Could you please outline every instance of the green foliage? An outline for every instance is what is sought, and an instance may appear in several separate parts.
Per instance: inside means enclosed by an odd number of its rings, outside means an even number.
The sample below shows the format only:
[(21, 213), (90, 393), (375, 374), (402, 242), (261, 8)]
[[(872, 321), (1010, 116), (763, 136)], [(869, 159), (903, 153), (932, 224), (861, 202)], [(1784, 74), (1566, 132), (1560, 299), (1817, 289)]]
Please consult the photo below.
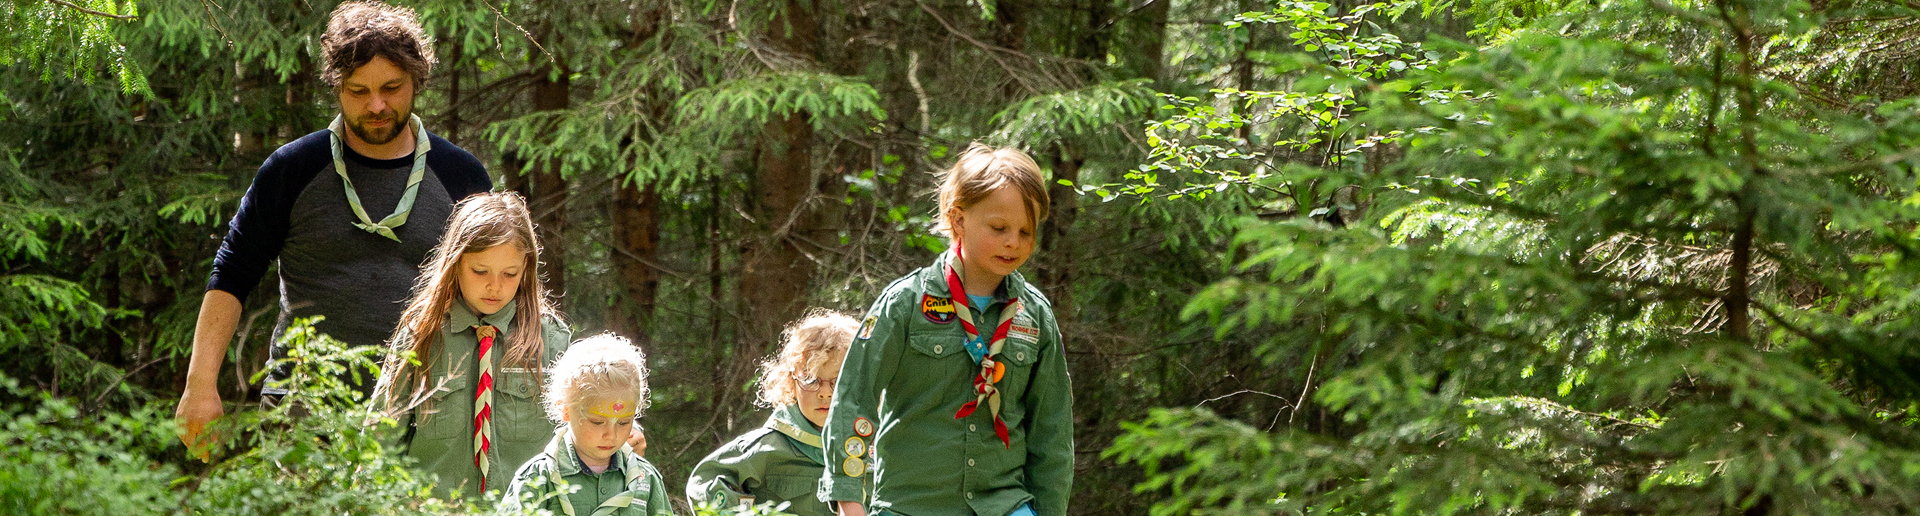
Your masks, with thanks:
[[(1274, 209), (1297, 213), (1315, 212), (1316, 219), (1344, 201), (1318, 188), (1341, 175), (1377, 166), (1381, 158), (1368, 156), (1403, 139), (1409, 130), (1373, 125), (1355, 118), (1371, 108), (1364, 102), (1369, 91), (1385, 90), (1427, 102), (1453, 102), (1466, 94), (1434, 84), (1401, 78), (1432, 67), (1441, 55), (1415, 42), (1404, 42), (1390, 32), (1355, 35), (1360, 28), (1375, 26), (1372, 16), (1398, 17), (1412, 5), (1406, 2), (1363, 4), (1343, 13), (1334, 13), (1329, 4), (1312, 2), (1280, 2), (1273, 11), (1243, 13), (1225, 24), (1231, 28), (1249, 24), (1283, 24), (1296, 53), (1264, 53), (1256, 56), (1270, 73), (1296, 75), (1293, 89), (1271, 91), (1215, 88), (1210, 98), (1168, 95), (1166, 108), (1174, 115), (1146, 124), (1151, 162), (1125, 175), (1125, 182), (1101, 186), (1100, 191), (1147, 197), (1203, 199), (1230, 188), (1278, 198)], [(1163, 175), (1173, 175), (1178, 184), (1162, 184)], [(1118, 194), (1100, 193), (1110, 199)]]
[(103, 68), (116, 78), (122, 92), (128, 95), (152, 95), (144, 73), (114, 32), (116, 26), (141, 16), (135, 1), (127, 0), (10, 0), (0, 4), (0, 20), (5, 20), (6, 31), (0, 32), (0, 67), (21, 64), (41, 70), (41, 81), (51, 82), (56, 78), (75, 79), (90, 83), (97, 79)]
[(349, 349), (339, 342), (315, 333), (306, 319), (288, 330), (290, 376), (283, 386), (294, 392), (272, 409), (239, 411), (217, 421), (211, 428), (217, 436), (212, 465), (184, 470), (173, 463), (182, 456), (170, 403), (150, 404), (126, 413), (87, 413), (71, 400), (20, 387), (15, 379), (0, 377), (1, 396), (30, 400), (29, 405), (0, 404), (5, 424), (0, 431), (0, 506), (15, 514), (147, 514), (170, 513), (238, 515), (335, 514), (466, 514), (477, 510), (461, 502), (431, 499), (431, 477), (420, 476), (382, 444), (391, 440), (392, 425), (366, 425), (371, 410), (364, 398), (341, 380), (356, 372), (372, 372), (378, 348)]
[(172, 511), (177, 500), (168, 485), (180, 474), (172, 465), (152, 463), (145, 450), (161, 449), (175, 440), (169, 415), (155, 408), (137, 410), (131, 413), (83, 414), (73, 401), (22, 388), (17, 380), (0, 374), (0, 386), (6, 399), (31, 399), (31, 404), (0, 403), (0, 418), (6, 422), (0, 429), (0, 509), (13, 514), (158, 514)]
[[(1625, 2), (1562, 11), (1506, 34), (1491, 46), (1434, 45), (1460, 57), (1395, 71), (1391, 81), (1308, 80), (1340, 65), (1337, 58), (1268, 98), (1353, 90), (1366, 112), (1327, 126), (1384, 135), (1395, 161), (1351, 168), (1324, 154), (1294, 155), (1244, 184), (1293, 186), (1335, 180), (1358, 201), (1346, 225), (1298, 217), (1242, 222), (1234, 276), (1198, 293), (1185, 314), (1215, 325), (1216, 336), (1265, 335), (1253, 354), (1270, 365), (1309, 360), (1325, 380), (1305, 386), (1284, 414), (1323, 410), (1337, 424), (1269, 429), (1195, 410), (1157, 412), (1106, 453), (1150, 471), (1140, 489), (1168, 493), (1155, 514), (1389, 513), (1456, 514), (1748, 513), (1893, 514), (1919, 502), (1920, 442), (1910, 414), (1920, 396), (1920, 338), (1906, 314), (1920, 271), (1912, 260), (1916, 158), (1908, 148), (1920, 129), (1912, 99), (1837, 106), (1775, 77), (1800, 63), (1763, 51), (1760, 42), (1804, 41), (1825, 14), (1803, 4), (1727, 2), (1681, 6)], [(1255, 156), (1209, 140), (1168, 140), (1176, 153)], [(1263, 125), (1252, 132), (1289, 130), (1288, 121), (1213, 116), (1209, 120)], [(1221, 175), (1207, 161), (1177, 162), (1172, 172)], [(1313, 8), (1288, 22), (1310, 29)], [(1345, 37), (1381, 42), (1363, 31)]]
[(1092, 85), (1079, 89), (1033, 96), (1010, 105), (994, 115), (992, 122), (999, 127), (985, 139), (998, 145), (1032, 146), (1065, 138), (1089, 136), (1116, 126), (1137, 123), (1145, 118), (1157, 96), (1149, 87), (1148, 79), (1131, 79)]

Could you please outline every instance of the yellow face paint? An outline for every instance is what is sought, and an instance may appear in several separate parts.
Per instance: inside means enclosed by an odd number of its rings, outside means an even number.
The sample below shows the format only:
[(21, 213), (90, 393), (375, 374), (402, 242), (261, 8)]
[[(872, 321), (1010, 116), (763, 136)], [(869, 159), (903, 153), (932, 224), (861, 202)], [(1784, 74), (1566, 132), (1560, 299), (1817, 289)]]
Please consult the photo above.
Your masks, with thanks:
[(588, 414), (609, 419), (621, 419), (633, 417), (637, 413), (638, 403), (633, 400), (614, 400), (588, 406), (586, 410)]

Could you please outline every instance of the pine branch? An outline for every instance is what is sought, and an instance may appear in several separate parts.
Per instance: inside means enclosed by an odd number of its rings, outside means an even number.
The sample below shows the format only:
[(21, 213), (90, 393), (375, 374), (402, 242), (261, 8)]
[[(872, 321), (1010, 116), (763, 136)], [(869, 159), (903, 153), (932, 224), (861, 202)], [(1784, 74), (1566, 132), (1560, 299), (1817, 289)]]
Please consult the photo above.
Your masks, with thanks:
[(90, 9), (70, 2), (65, 0), (48, 0), (52, 3), (63, 6), (91, 15), (123, 20), (132, 20), (137, 19), (137, 16), (127, 15), (118, 15)]

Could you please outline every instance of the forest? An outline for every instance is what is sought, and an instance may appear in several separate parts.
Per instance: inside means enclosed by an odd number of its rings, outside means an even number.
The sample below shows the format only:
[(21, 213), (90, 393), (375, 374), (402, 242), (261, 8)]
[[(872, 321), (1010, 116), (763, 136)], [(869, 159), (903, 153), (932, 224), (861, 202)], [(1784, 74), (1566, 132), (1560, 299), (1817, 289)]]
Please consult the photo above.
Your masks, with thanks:
[[(439, 60), (414, 106), (428, 128), (481, 158), (498, 189), (523, 193), (542, 233), (545, 280), (577, 336), (613, 331), (639, 344), (652, 371), (646, 454), (675, 493), (701, 456), (768, 418), (754, 402), (757, 363), (776, 349), (782, 325), (814, 306), (860, 315), (887, 284), (947, 249), (933, 228), (935, 175), (973, 141), (1026, 150), (1044, 170), (1053, 203), (1023, 274), (1050, 298), (1064, 341), (1074, 400), (1072, 514), (1910, 514), (1920, 507), (1920, 55), (1920, 4), (1909, 0), (482, 0), (394, 0), (419, 13)], [(0, 354), (0, 511), (12, 514), (469, 514), (493, 507), (426, 498), (430, 484), (363, 422), (365, 404), (333, 374), (379, 360), (302, 328), (286, 334), (313, 412), (299, 416), (259, 405), (278, 299), (252, 295), (221, 373), (223, 443), (204, 461), (189, 455), (174, 419), (213, 256), (256, 170), (275, 148), (323, 127), (337, 112), (334, 91), (320, 80), (317, 40), (335, 0), (0, 0)]]

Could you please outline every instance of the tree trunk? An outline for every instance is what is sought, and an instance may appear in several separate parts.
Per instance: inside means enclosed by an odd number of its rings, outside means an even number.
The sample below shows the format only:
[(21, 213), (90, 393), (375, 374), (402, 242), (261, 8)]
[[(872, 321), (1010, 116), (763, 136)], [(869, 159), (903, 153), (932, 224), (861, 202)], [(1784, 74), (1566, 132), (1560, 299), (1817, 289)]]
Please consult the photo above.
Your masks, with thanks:
[[(813, 180), (811, 146), (813, 134), (808, 113), (798, 112), (771, 118), (765, 126), (757, 157), (757, 175), (749, 200), (756, 235), (744, 242), (740, 299), (751, 318), (743, 323), (738, 356), (761, 357), (767, 346), (777, 341), (781, 326), (802, 313), (805, 296), (817, 266), (801, 251), (799, 236), (809, 234), (816, 221), (803, 208)], [(769, 40), (783, 51), (808, 59), (817, 58), (817, 30), (812, 2), (788, 0), (766, 28)]]
[[(657, 269), (661, 228), (660, 211), (661, 202), (657, 183), (621, 182), (616, 188), (612, 219), (616, 249), (613, 254), (614, 265), (620, 284), (615, 287), (617, 299), (609, 322), (611, 329), (643, 345), (651, 342), (661, 271)], [(630, 18), (631, 46), (636, 48), (659, 35), (659, 29), (665, 10), (661, 6), (636, 4), (634, 13)], [(665, 120), (671, 101), (657, 84), (648, 84), (652, 90), (644, 110), (655, 120)], [(633, 139), (656, 140), (656, 134), (629, 135)]]
[(1133, 27), (1129, 32), (1132, 36), (1127, 38), (1134, 43), (1132, 50), (1126, 60), (1128, 69), (1134, 77), (1151, 78), (1156, 86), (1163, 85), (1166, 79), (1164, 75), (1164, 51), (1171, 0), (1153, 0), (1130, 17)]
[(656, 306), (655, 305), (661, 273), (651, 265), (657, 262), (660, 226), (660, 199), (655, 185), (628, 184), (618, 187), (615, 197), (613, 220), (616, 244), (621, 249), (613, 254), (620, 283), (618, 287), (624, 298), (615, 303), (615, 313), (610, 324), (615, 331), (643, 344), (648, 343)]
[[(561, 164), (557, 158), (534, 164), (526, 179), (527, 188), (525, 192), (543, 246), (541, 270), (546, 277), (545, 284), (550, 293), (564, 300), (567, 262), (567, 247), (564, 235), (567, 228), (567, 203), (569, 195), (569, 181), (561, 176)], [(564, 66), (556, 73), (541, 73), (532, 90), (532, 99), (535, 111), (548, 111), (565, 110), (570, 106), (570, 82)]]
[(1040, 229), (1042, 254), (1038, 276), (1039, 282), (1052, 304), (1057, 318), (1061, 321), (1072, 321), (1074, 317), (1072, 297), (1074, 250), (1068, 235), (1077, 217), (1078, 195), (1073, 187), (1060, 184), (1057, 180), (1063, 179), (1078, 184), (1084, 159), (1069, 145), (1063, 142), (1057, 145), (1057, 153), (1052, 154), (1051, 166), (1055, 180), (1047, 187), (1051, 205), (1048, 217)]

